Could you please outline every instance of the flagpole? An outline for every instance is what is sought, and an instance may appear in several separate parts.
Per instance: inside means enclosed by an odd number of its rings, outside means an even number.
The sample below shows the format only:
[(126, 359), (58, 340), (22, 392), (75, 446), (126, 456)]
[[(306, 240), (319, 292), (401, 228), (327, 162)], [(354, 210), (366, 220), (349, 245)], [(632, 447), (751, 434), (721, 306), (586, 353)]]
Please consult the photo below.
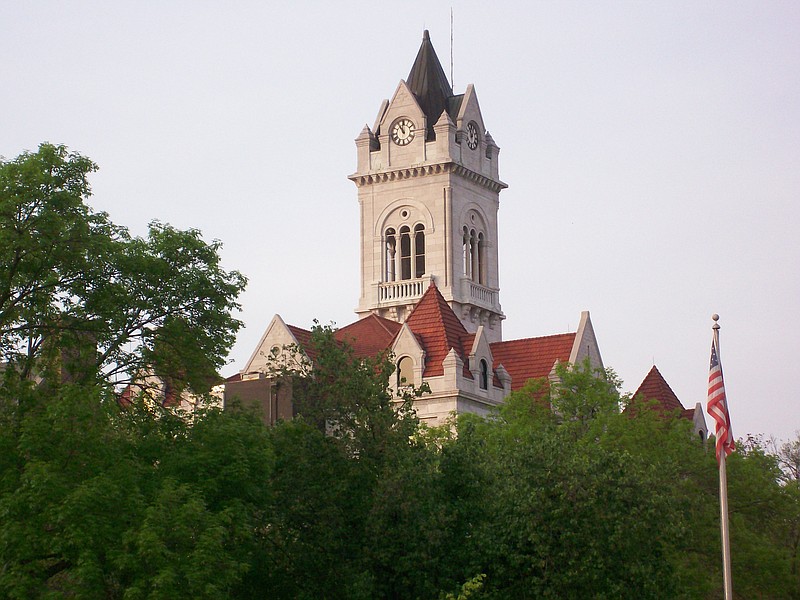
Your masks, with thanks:
[[(722, 451), (719, 455), (719, 488), (720, 502), (721, 536), (723, 560), (724, 596), (725, 600), (733, 600), (732, 587), (730, 545), (728, 514), (727, 482), (726, 471), (726, 452)], [(719, 315), (715, 314), (711, 316), (714, 321), (713, 330), (714, 343), (716, 350), (718, 360), (721, 362), (719, 346), (719, 331), (720, 327), (718, 323)]]

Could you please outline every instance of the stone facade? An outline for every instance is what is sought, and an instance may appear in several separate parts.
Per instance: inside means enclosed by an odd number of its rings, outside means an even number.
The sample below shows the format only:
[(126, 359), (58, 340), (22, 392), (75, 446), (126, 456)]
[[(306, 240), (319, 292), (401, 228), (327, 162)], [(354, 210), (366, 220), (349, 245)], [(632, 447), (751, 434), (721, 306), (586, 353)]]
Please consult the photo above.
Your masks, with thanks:
[[(383, 101), (373, 130), (366, 125), (357, 139), (357, 172), (349, 177), (357, 185), (361, 227), (361, 289), (357, 313), (362, 316), (370, 312), (403, 322), (432, 279), (469, 332), (473, 333), (482, 325), (490, 341), (502, 340), (502, 313), (499, 296), (498, 251), (498, 225), (499, 192), (507, 186), (499, 180), (498, 148), (487, 131), (473, 85), (469, 85), (463, 95), (454, 95), (444, 76), (427, 34), (408, 80), (416, 75), (427, 83), (429, 93), (432, 81), (438, 81), (436, 92), (444, 107), (440, 114), (426, 114), (415, 88), (423, 86), (401, 80), (391, 101)], [(403, 140), (393, 139), (401, 123), (412, 128)]]

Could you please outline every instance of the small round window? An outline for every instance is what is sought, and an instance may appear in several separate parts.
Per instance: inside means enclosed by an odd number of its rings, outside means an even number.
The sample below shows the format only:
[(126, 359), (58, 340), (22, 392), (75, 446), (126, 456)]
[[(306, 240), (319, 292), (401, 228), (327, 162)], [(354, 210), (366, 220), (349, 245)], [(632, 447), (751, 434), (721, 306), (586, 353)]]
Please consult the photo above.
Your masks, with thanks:
[(400, 216), (404, 219), (407, 219), (409, 216), (409, 211), (404, 209), (400, 212)]

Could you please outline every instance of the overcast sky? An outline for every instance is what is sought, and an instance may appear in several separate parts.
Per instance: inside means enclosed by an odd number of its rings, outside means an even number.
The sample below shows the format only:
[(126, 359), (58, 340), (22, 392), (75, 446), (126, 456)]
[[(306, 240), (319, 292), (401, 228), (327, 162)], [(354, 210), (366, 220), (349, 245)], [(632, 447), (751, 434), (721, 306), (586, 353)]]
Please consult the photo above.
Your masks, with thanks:
[(0, 8), (0, 153), (9, 159), (46, 141), (64, 144), (98, 162), (91, 205), (141, 236), (152, 219), (201, 230), (206, 238), (222, 240), (225, 267), (239, 270), (251, 280), (242, 300), (244, 323), (225, 375), (241, 369), (275, 312), (289, 323), (309, 328), (313, 320), (351, 323), (358, 298), (358, 206), (355, 186), (345, 178), (356, 169), (354, 138), (408, 74), (426, 27), (448, 75), (450, 71), (450, 5), (454, 8), (453, 71), (456, 94), (474, 83), (487, 127), (500, 148), (500, 175), (510, 187), (501, 194), (499, 256), (505, 340), (574, 331), (582, 310), (590, 310), (604, 360), (634, 392), (654, 362), (686, 407), (705, 400), (713, 312), (721, 314), (721, 351), (734, 434), (762, 433), (788, 439), (800, 426), (797, 394), (800, 286), (800, 8), (799, 2), (314, 2), (102, 2), (3, 2)]

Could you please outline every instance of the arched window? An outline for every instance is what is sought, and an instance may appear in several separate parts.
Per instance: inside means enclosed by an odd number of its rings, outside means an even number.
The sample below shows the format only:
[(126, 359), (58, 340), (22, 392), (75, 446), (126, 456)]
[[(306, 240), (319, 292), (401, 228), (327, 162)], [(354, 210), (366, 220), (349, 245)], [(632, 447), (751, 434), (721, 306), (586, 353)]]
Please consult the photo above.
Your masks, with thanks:
[(389, 228), (386, 231), (385, 241), (386, 239), (385, 254), (385, 282), (395, 281), (396, 277), (396, 233), (393, 228)]
[(487, 285), (488, 273), (486, 239), (484, 233), (474, 229), (464, 226), (462, 232), (463, 272), (464, 276), (481, 285)]
[(400, 230), (400, 280), (406, 280), (411, 279), (411, 264), (412, 260), (411, 251), (411, 238), (409, 226), (403, 226)]
[(480, 363), (480, 367), (479, 384), (481, 389), (486, 390), (488, 389), (488, 364), (485, 359), (481, 359)]
[(425, 240), (424, 225), (420, 224), (417, 224), (414, 229), (414, 260), (415, 270), (414, 277), (417, 278), (423, 277), (425, 273)]
[(406, 356), (400, 359), (397, 364), (397, 387), (399, 388), (405, 386), (414, 385), (413, 361), (410, 357)]

